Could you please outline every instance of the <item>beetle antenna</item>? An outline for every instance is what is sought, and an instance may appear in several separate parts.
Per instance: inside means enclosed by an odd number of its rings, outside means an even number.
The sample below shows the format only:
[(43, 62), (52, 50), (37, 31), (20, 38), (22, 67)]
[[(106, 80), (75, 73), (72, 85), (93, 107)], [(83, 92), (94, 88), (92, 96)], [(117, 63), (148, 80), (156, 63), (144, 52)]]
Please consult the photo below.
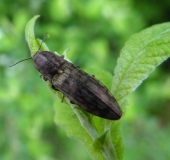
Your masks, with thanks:
[(21, 60), (14, 64), (8, 67), (11, 67), (23, 61), (29, 60), (33, 58), (31, 57), (29, 57), (29, 58)]
[(46, 34), (43, 38), (38, 49), (38, 51), (39, 51), (45, 39), (50, 37), (50, 35), (46, 33)]

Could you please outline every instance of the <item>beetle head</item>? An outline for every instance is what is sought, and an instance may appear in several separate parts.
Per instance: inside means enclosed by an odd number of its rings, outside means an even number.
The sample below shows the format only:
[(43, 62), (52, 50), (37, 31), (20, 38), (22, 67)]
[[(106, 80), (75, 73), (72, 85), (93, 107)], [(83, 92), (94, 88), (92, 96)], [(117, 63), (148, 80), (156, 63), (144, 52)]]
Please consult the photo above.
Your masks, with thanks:
[(35, 68), (37, 69), (44, 78), (49, 80), (51, 83), (51, 81), (54, 76), (54, 75), (58, 74), (61, 67), (65, 60), (64, 61), (63, 56), (59, 56), (52, 52), (46, 51), (37, 51), (35, 55), (33, 55), (33, 59)]

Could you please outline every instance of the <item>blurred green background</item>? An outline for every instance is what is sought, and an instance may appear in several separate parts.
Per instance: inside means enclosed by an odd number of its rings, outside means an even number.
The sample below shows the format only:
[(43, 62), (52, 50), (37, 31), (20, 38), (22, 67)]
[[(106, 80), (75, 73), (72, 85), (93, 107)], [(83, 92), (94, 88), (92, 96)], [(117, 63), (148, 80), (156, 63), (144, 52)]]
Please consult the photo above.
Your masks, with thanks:
[[(0, 160), (14, 160), (18, 159), (27, 160), (81, 160), (89, 160), (91, 159), (86, 149), (80, 142), (66, 137), (65, 131), (54, 123), (54, 112), (53, 103), (56, 98), (45, 85), (39, 76), (33, 65), (32, 61), (26, 61), (11, 68), (7, 67), (21, 59), (30, 57), (30, 53), (25, 38), (24, 30), (27, 23), (34, 15), (41, 15), (36, 24), (35, 29), (36, 38), (43, 38), (47, 32), (52, 37), (45, 40), (51, 51), (56, 51), (61, 54), (68, 48), (67, 56), (71, 61), (83, 68), (91, 66), (96, 66), (113, 74), (114, 68), (121, 49), (131, 35), (138, 32), (143, 29), (158, 23), (162, 23), (170, 21), (170, 1), (124, 0), (125, 1), (111, 0), (30, 0), (25, 1), (21, 0), (0, 0)], [(170, 66), (170, 61), (168, 60), (157, 68), (145, 82), (133, 93), (128, 98), (129, 105), (125, 117), (123, 117), (123, 125), (122, 129), (125, 147), (124, 160), (143, 160), (147, 159), (152, 160), (166, 160), (170, 159), (170, 92), (170, 76), (169, 72)]]

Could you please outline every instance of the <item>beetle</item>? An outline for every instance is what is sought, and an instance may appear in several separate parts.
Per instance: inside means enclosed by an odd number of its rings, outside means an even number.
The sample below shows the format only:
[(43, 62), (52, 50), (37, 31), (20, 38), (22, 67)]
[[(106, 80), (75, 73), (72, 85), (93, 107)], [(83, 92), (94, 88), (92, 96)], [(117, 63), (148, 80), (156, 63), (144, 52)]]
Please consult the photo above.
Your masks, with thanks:
[[(106, 119), (113, 120), (117, 120), (121, 118), (122, 114), (122, 112), (117, 101), (116, 100), (112, 95), (108, 89), (97, 79), (95, 77), (88, 74), (79, 68), (79, 67), (64, 59), (64, 55), (60, 56), (52, 52), (48, 51), (42, 51), (41, 52), (40, 47), (37, 52), (30, 58), (27, 59), (33, 59), (34, 65), (35, 67), (44, 79), (44, 80), (48, 80), (51, 84), (53, 89), (62, 93), (64, 97), (67, 97), (70, 101), (70, 103), (78, 105), (79, 107), (88, 112), (92, 114)], [(22, 62), (20, 61), (15, 64)]]

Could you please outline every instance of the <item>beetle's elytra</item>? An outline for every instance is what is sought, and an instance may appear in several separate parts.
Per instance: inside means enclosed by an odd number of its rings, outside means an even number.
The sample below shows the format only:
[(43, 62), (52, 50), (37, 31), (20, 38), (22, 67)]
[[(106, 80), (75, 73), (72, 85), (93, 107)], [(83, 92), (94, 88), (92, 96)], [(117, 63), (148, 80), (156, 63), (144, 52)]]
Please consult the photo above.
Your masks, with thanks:
[(116, 100), (105, 86), (94, 77), (81, 70), (80, 68), (65, 60), (63, 56), (59, 56), (52, 52), (46, 51), (42, 51), (38, 50), (33, 56), (32, 58), (33, 58), (35, 68), (39, 71), (42, 76), (52, 84), (53, 89), (60, 91), (64, 96), (69, 98), (71, 103), (78, 105), (78, 106), (92, 114), (106, 119), (114, 120), (118, 120), (122, 116), (122, 112)]

